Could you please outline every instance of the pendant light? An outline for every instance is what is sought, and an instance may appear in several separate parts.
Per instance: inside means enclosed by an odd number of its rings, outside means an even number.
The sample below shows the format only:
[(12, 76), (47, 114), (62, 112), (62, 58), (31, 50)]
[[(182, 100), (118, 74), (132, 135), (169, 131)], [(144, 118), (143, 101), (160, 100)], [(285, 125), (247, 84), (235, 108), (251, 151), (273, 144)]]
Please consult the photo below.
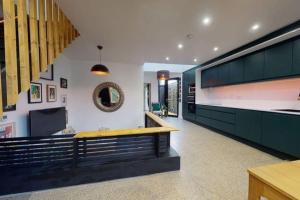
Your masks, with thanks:
[(103, 48), (103, 46), (97, 46), (98, 50), (99, 48), (100, 54), (100, 64), (97, 64), (92, 67), (90, 71), (92, 71), (90, 72), (96, 75), (107, 75), (111, 72), (109, 70), (105, 65), (101, 64), (101, 51)]
[(161, 70), (157, 72), (157, 79), (160, 80), (166, 80), (170, 78), (170, 72), (167, 70)]

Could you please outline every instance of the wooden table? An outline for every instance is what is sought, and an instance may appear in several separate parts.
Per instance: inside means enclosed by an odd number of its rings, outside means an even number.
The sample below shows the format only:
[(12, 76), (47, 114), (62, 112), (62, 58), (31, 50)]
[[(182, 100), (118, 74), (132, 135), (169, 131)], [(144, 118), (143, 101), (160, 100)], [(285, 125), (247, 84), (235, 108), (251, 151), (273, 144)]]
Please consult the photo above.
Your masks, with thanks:
[(251, 169), (248, 170), (249, 174), (249, 200), (260, 200), (261, 197), (265, 197), (269, 200), (300, 200), (300, 161), (295, 161), (293, 162), (287, 162), (273, 165), (265, 166), (260, 167)]

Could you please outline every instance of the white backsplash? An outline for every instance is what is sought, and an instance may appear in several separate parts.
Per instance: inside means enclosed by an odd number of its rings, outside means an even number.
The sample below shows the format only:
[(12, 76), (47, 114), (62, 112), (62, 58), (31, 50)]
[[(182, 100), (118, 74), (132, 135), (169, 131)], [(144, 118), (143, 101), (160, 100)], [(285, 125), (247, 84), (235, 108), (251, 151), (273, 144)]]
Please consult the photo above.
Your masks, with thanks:
[(196, 78), (196, 104), (202, 104), (217, 105), (221, 106), (254, 109), (270, 110), (275, 109), (300, 109), (300, 101), (297, 100), (300, 92), (300, 78), (294, 78), (279, 80), (267, 81), (245, 84), (234, 85), (204, 89), (201, 89), (199, 71), (198, 72)]

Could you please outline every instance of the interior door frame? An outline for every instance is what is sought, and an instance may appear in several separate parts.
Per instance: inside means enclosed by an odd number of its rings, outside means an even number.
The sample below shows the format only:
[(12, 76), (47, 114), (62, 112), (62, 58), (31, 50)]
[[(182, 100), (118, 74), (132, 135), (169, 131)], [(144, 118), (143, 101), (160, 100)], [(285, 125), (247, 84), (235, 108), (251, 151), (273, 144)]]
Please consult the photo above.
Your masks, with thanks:
[[(178, 77), (174, 77), (176, 78), (171, 78), (167, 80), (166, 79), (165, 88), (166, 88), (165, 91), (165, 100), (167, 108), (168, 108), (168, 81), (171, 80), (176, 80), (177, 82), (177, 111), (176, 115), (170, 115), (168, 114), (169, 117), (174, 117), (178, 118), (179, 116), (179, 90), (180, 84), (179, 86), (180, 80), (180, 78)], [(168, 113), (168, 110), (167, 111)]]
[(143, 87), (144, 91), (144, 99), (143, 97), (144, 101), (144, 112), (145, 110), (145, 98), (144, 100), (145, 96), (145, 87), (149, 88), (148, 89), (148, 98), (147, 102), (148, 100), (149, 111), (152, 111), (152, 106), (151, 91), (151, 83), (144, 83), (144, 89)]

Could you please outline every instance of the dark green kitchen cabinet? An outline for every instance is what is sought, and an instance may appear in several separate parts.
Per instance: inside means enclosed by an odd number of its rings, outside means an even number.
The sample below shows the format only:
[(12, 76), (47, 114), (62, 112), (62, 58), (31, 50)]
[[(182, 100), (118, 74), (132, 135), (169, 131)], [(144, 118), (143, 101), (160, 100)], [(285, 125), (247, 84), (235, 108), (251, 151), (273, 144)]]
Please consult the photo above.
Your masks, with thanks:
[(201, 88), (205, 88), (212, 87), (219, 85), (219, 69), (218, 67), (214, 67), (202, 71), (201, 74)]
[(188, 70), (189, 82), (190, 84), (195, 83), (195, 70), (190, 70), (189, 72)]
[(293, 42), (293, 65), (292, 70), (293, 74), (300, 74), (300, 38), (294, 41)]
[(202, 71), (201, 72), (201, 88), (205, 88), (209, 87), (208, 80), (209, 82), (209, 71), (208, 70), (204, 70)]
[(245, 57), (244, 58), (244, 81), (252, 81), (259, 80), (263, 79), (264, 72), (265, 58), (265, 53), (264, 51), (260, 51), (250, 55), (248, 55)]
[(264, 74), (264, 78), (276, 78), (281, 77), (288, 76), (292, 74), (292, 53), (293, 55), (292, 48), (292, 42), (287, 42), (277, 45), (276, 45), (270, 48), (265, 51), (265, 63)]
[(222, 107), (214, 106), (201, 105), (197, 105), (196, 108), (196, 122), (203, 125), (208, 126), (212, 128), (217, 129), (224, 132), (232, 134), (235, 134), (235, 114), (234, 109)]
[(217, 84), (218, 74), (218, 70), (217, 72), (216, 68), (208, 68), (210, 69), (202, 70), (201, 75), (201, 88), (205, 88), (212, 87), (217, 85), (216, 82)]
[(262, 145), (266, 146), (279, 151), (300, 158), (300, 144), (299, 146), (300, 136), (299, 132), (300, 128), (300, 115), (287, 114), (267, 112), (263, 112), (262, 129)]
[(256, 81), (260, 81), (272, 79), (280, 79), (300, 75), (300, 37), (298, 37), (263, 49), (236, 59), (232, 61), (214, 66), (203, 71), (201, 78), (201, 87), (204, 88), (213, 87), (236, 84), (246, 83)]
[(188, 112), (188, 103), (184, 102), (182, 104), (182, 115), (185, 116)]
[(183, 79), (182, 82), (182, 100), (183, 102), (187, 102), (188, 90), (189, 79), (188, 74), (187, 72), (184, 72), (182, 78)]
[(218, 75), (217, 84), (220, 85), (225, 85), (230, 83), (230, 64), (228, 63), (226, 63), (219, 66)]
[(219, 72), (220, 68), (216, 67), (211, 68), (209, 69), (210, 73), (209, 86), (210, 87), (219, 86), (220, 84), (219, 76)]
[(243, 82), (244, 78), (244, 63), (243, 59), (238, 59), (236, 60), (235, 60), (229, 63), (230, 65), (230, 83), (232, 83), (234, 84)]
[(262, 124), (262, 112), (253, 110), (248, 110), (238, 109), (236, 112), (236, 135), (242, 138), (261, 144), (262, 127), (261, 122)]

